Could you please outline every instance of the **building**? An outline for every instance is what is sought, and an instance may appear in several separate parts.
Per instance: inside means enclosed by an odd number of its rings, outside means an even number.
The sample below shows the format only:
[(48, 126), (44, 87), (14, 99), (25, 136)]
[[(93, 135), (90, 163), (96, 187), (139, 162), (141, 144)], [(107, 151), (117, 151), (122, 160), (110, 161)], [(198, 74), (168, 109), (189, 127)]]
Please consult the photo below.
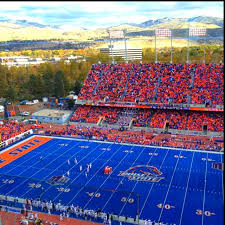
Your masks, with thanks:
[(0, 57), (0, 64), (10, 66), (8, 67), (13, 66), (20, 66), (37, 65), (45, 62), (40, 58), (31, 58), (27, 56), (13, 56), (11, 57)]
[(14, 66), (24, 66), (39, 65), (39, 64), (47, 62), (56, 63), (62, 60), (67, 63), (71, 63), (72, 60), (74, 60), (77, 62), (87, 61), (86, 60), (84, 56), (72, 56), (71, 54), (71, 56), (63, 58), (57, 57), (53, 57), (50, 59), (46, 58), (42, 59), (43, 58), (31, 58), (27, 56), (20, 56), (4, 57), (0, 57), (0, 64), (5, 65), (9, 66), (7, 67)]
[[(117, 56), (122, 57), (125, 61), (126, 59), (126, 55), (125, 46), (124, 48), (120, 47), (114, 47), (112, 48), (100, 48), (100, 52), (102, 53), (106, 53), (109, 54), (110, 57), (115, 56), (113, 57)], [(127, 48), (127, 53), (128, 61), (137, 60), (142, 60), (142, 48), (129, 48), (131, 47)]]
[(48, 109), (44, 109), (42, 110), (41, 110), (32, 114), (31, 118), (34, 119), (38, 120), (38, 122), (45, 123), (61, 124), (66, 123), (72, 114), (72, 111), (66, 110), (62, 110)]

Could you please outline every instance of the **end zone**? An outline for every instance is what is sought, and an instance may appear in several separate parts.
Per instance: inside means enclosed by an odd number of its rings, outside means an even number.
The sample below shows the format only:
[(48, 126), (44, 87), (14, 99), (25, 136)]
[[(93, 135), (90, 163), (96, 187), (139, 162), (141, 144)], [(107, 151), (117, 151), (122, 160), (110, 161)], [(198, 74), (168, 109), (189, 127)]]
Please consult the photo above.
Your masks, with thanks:
[(24, 155), (45, 143), (52, 139), (51, 137), (35, 136), (30, 139), (25, 141), (25, 142), (19, 144), (7, 150), (0, 153), (0, 168), (10, 163), (20, 157)]

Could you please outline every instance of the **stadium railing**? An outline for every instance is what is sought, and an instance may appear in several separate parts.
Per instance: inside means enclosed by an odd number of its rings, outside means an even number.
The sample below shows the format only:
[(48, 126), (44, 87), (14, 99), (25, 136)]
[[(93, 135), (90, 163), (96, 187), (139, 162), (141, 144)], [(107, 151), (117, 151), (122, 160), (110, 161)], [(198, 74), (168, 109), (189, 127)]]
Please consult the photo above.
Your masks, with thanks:
[(79, 104), (82, 105), (101, 106), (115, 106), (134, 107), (138, 108), (140, 106), (146, 106), (146, 108), (165, 109), (185, 109), (198, 108), (207, 109), (213, 111), (224, 111), (224, 105), (211, 105), (210, 107), (206, 107), (205, 104), (187, 104), (167, 103), (155, 103), (141, 102), (137, 103), (131, 102), (109, 101), (105, 102), (106, 101), (94, 100), (83, 100), (77, 99), (76, 104), (79, 105)]

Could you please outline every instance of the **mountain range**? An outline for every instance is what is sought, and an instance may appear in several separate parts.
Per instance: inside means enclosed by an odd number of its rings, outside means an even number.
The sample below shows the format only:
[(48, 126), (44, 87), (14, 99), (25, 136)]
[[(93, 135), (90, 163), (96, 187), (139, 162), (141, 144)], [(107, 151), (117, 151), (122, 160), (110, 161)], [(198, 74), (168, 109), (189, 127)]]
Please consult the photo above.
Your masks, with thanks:
[(176, 30), (175, 34), (176, 33), (182, 37), (181, 33), (186, 30), (190, 27), (203, 27), (207, 28), (210, 32), (215, 34), (217, 36), (223, 36), (223, 32), (224, 26), (223, 18), (216, 17), (212, 17), (198, 16), (199, 17), (183, 18), (169, 18), (167, 17), (159, 19), (153, 20), (149, 20), (139, 24), (131, 23), (126, 23), (113, 26), (105, 28), (99, 28), (94, 30), (90, 30), (86, 28), (82, 27), (74, 27), (68, 26), (67, 29), (63, 29), (63, 26), (56, 25), (52, 26), (46, 24), (42, 24), (25, 20), (12, 20), (5, 18), (0, 17), (0, 42), (14, 41), (43, 40), (59, 40), (64, 41), (73, 40), (77, 41), (96, 40), (108, 39), (108, 29), (126, 29), (127, 37), (131, 38), (132, 37), (153, 36), (154, 29), (159, 28), (167, 28)]

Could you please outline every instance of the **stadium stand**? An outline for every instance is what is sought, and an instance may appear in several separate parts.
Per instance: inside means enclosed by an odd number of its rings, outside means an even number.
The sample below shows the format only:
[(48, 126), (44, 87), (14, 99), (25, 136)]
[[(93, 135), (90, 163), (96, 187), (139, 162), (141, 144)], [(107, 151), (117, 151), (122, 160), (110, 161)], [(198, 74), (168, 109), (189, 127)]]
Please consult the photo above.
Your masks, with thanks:
[(157, 64), (127, 64), (108, 65), (104, 64), (98, 65), (93, 65), (84, 84), (84, 86), (78, 97), (79, 99), (94, 100), (103, 100), (107, 97), (108, 101), (117, 101), (134, 102), (136, 101), (150, 103), (150, 102), (163, 103), (175, 103), (182, 104), (186, 103), (203, 104), (208, 100), (212, 104), (222, 105), (224, 101), (223, 96), (224, 85), (223, 70), (223, 65), (219, 65), (185, 64), (186, 65), (178, 64), (165, 64), (159, 63)]
[(196, 67), (195, 72), (195, 77), (193, 87), (191, 90), (191, 94), (192, 98), (191, 103), (195, 103), (204, 104), (207, 102), (209, 102), (214, 105), (223, 105), (224, 103), (224, 78), (223, 65), (213, 65), (211, 64), (207, 65), (201, 64), (199, 64), (194, 67)]
[(163, 128), (165, 127), (166, 123), (168, 123), (168, 129), (187, 130), (192, 130), (203, 131), (203, 125), (207, 125), (208, 131), (220, 132), (224, 131), (224, 123), (223, 114), (220, 112), (196, 112), (176, 110), (154, 109), (133, 109), (128, 110), (127, 108), (109, 107), (87, 106), (79, 106), (75, 112), (72, 116), (70, 120), (72, 122), (97, 123), (100, 118), (101, 117), (105, 118), (104, 121), (105, 124), (116, 124), (122, 126), (128, 126), (131, 119), (134, 119), (133, 126), (140, 127)]
[[(223, 69), (223, 65), (187, 64), (166, 64), (159, 63), (155, 64), (118, 64), (114, 65), (98, 64), (94, 64), (89, 72), (82, 89), (77, 99), (97, 101), (95, 100), (123, 103), (121, 102), (142, 103), (168, 104), (172, 103), (183, 104), (191, 103), (204, 104), (208, 102), (214, 105), (221, 105), (224, 103), (223, 94), (224, 86)], [(176, 146), (178, 144), (168, 138), (154, 143), (151, 132), (147, 132), (127, 130), (131, 124), (134, 128), (154, 128), (164, 129), (166, 128), (175, 130), (220, 132), (224, 132), (224, 121), (222, 112), (212, 112), (171, 109), (136, 108), (134, 104), (131, 108), (123, 106), (119, 107), (105, 106), (79, 105), (71, 117), (70, 122), (93, 124), (100, 122), (103, 126), (117, 125), (120, 127), (126, 126), (125, 131), (120, 132), (116, 129), (97, 128), (76, 126), (62, 129), (60, 131), (46, 130), (46, 134), (69, 135), (79, 135), (91, 138), (93, 136), (98, 139), (119, 142), (160, 145)], [(23, 132), (28, 129), (23, 124), (19, 124), (15, 121), (8, 121), (0, 125), (1, 135), (2, 141), (6, 140)]]
[(0, 132), (1, 136), (0, 140), (3, 141), (4, 141), (11, 138), (16, 136), (26, 131), (27, 130), (23, 124), (21, 123), (16, 122), (18, 121), (12, 120), (10, 121), (4, 121), (3, 124), (0, 124)]
[(214, 131), (219, 132), (224, 131), (224, 120), (223, 115), (222, 113), (218, 113), (200, 112), (189, 112), (189, 115), (187, 124), (187, 128), (190, 130), (195, 130), (199, 131), (203, 129), (203, 125), (206, 124), (209, 131)]

